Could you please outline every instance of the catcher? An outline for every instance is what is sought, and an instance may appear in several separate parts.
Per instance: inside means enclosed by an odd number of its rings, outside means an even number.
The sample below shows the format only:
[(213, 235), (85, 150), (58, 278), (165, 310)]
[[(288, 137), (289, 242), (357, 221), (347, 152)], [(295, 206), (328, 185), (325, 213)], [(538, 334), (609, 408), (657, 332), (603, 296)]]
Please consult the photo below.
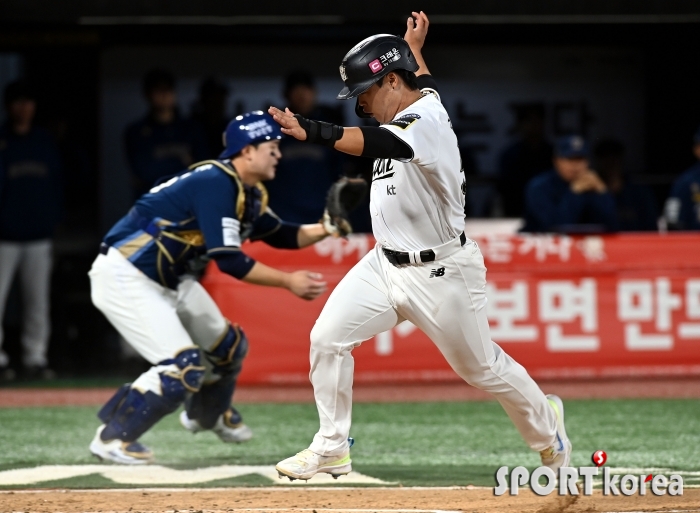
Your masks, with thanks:
[(283, 222), (267, 206), (267, 193), (260, 181), (272, 179), (281, 154), (278, 145), (283, 133), (268, 114), (257, 111), (236, 117), (224, 132), (225, 148), (218, 159), (201, 162), (151, 188), (107, 234), (90, 272), (92, 300), (124, 338), (153, 366), (130, 384), (123, 385), (98, 413), (101, 422), (89, 450), (98, 458), (124, 464), (144, 464), (151, 460), (154, 454), (137, 440), (163, 417), (186, 403), (179, 422), (192, 433), (211, 429), (223, 442), (243, 442), (252, 438), (252, 431), (243, 423), (241, 415), (230, 403), (248, 346), (246, 335), (238, 325), (228, 322), (197, 279), (211, 258), (222, 271), (248, 283), (286, 288), (299, 297), (311, 301), (326, 290), (322, 275), (302, 270), (287, 274), (256, 261), (242, 253), (241, 246), (246, 239), (261, 240), (276, 248), (303, 248), (331, 235), (346, 235), (352, 230), (344, 215), (361, 200), (367, 186), (363, 180), (341, 180), (329, 190), (329, 210), (318, 224), (300, 225)]

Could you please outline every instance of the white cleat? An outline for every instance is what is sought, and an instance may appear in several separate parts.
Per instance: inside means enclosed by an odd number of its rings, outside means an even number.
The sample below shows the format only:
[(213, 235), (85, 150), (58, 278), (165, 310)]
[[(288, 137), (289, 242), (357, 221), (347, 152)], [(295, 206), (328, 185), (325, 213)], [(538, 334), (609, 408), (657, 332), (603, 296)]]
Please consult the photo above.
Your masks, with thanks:
[(337, 456), (323, 456), (306, 449), (295, 455), (280, 462), (276, 465), (276, 469), (281, 477), (285, 476), (292, 480), (296, 479), (305, 480), (309, 479), (318, 473), (326, 473), (331, 474), (336, 480), (339, 476), (348, 474), (352, 470), (351, 465), (351, 460), (349, 451), (343, 455)]
[(559, 468), (564, 467), (569, 467), (571, 458), (572, 449), (572, 445), (566, 433), (564, 422), (564, 409), (562, 400), (558, 396), (550, 394), (546, 396), (549, 403), (555, 412), (557, 419), (557, 431), (554, 445), (540, 452), (542, 464), (557, 473)]
[[(218, 418), (215, 425), (211, 430), (224, 442), (229, 443), (239, 443), (248, 441), (253, 437), (253, 433), (251, 429), (243, 423), (234, 424), (230, 422), (231, 410), (228, 410)], [(209, 430), (202, 427), (197, 420), (190, 419), (187, 415), (186, 411), (182, 411), (180, 415), (179, 419), (182, 426), (190, 432), (195, 433)]]
[(99, 459), (109, 461), (120, 464), (133, 465), (142, 465), (150, 463), (153, 458), (153, 452), (138, 442), (125, 442), (118, 439), (103, 441), (100, 436), (106, 425), (101, 425), (97, 430), (96, 434), (89, 447), (91, 453)]

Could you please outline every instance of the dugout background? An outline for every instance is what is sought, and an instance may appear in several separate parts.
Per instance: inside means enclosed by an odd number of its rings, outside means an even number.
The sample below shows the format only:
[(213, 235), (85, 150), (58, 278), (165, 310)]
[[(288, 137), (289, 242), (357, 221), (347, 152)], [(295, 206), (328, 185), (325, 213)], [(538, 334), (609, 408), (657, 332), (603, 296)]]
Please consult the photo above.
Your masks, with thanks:
[[(232, 83), (231, 110), (245, 99), (245, 109), (259, 107), (248, 103), (278, 99), (285, 72), (299, 63), (319, 74), (321, 99), (329, 102), (338, 88), (337, 63), (348, 48), (369, 34), (380, 32), (402, 34), (410, 9), (425, 9), (432, 19), (426, 57), (440, 83), (448, 83), (453, 104), (464, 90), (466, 124), (474, 125), (466, 140), (499, 149), (508, 127), (507, 101), (519, 101), (510, 83), (530, 87), (523, 96), (541, 95), (546, 101), (596, 102), (596, 98), (615, 98), (610, 105), (597, 103), (598, 117), (590, 122), (591, 135), (615, 135), (627, 142), (629, 166), (654, 186), (658, 197), (663, 199), (674, 176), (691, 163), (690, 138), (700, 119), (700, 80), (696, 72), (700, 1), (533, 1), (407, 2), (275, 2), (94, 1), (6, 0), (0, 4), (0, 87), (22, 75), (40, 85), (39, 118), (64, 117), (73, 137), (86, 151), (93, 169), (72, 198), (64, 228), (57, 240), (57, 258), (54, 279), (54, 326), (50, 357), (55, 369), (79, 374), (113, 366), (118, 349), (112, 333), (90, 304), (86, 273), (104, 229), (128, 207), (120, 149), (124, 118), (132, 119), (144, 112), (137, 86), (143, 71), (155, 65), (167, 66), (180, 77), (180, 102), (186, 111), (200, 79), (209, 74), (218, 75)], [(5, 318), (10, 353), (17, 356), (18, 310), (10, 308)], [(474, 89), (476, 82), (503, 88), (499, 107), (484, 107), (489, 102)], [(479, 132), (479, 120), (467, 116), (487, 113), (492, 132)], [(557, 99), (559, 92), (574, 87), (587, 92)], [(487, 151), (479, 153), (485, 170), (493, 160)], [(256, 85), (258, 96), (244, 94), (249, 85)]]

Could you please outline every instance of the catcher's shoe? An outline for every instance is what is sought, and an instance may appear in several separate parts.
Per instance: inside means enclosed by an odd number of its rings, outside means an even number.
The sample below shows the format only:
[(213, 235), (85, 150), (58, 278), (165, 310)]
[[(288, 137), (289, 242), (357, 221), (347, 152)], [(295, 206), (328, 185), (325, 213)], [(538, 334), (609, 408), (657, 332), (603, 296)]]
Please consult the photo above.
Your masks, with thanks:
[(101, 460), (111, 461), (115, 463), (133, 465), (143, 465), (151, 462), (153, 458), (153, 452), (139, 442), (125, 442), (117, 439), (106, 441), (102, 440), (100, 435), (106, 425), (101, 425), (97, 430), (96, 434), (89, 447), (92, 454)]
[[(211, 430), (224, 442), (229, 443), (239, 443), (248, 441), (253, 437), (253, 433), (251, 429), (243, 423), (231, 423), (231, 410), (228, 410), (218, 418), (215, 425)], [(185, 411), (182, 411), (179, 418), (182, 426), (189, 431), (193, 433), (197, 433), (203, 431), (207, 431), (207, 429), (203, 428), (197, 420), (190, 419)]]
[(556, 414), (557, 420), (557, 431), (554, 445), (540, 452), (541, 460), (543, 465), (557, 472), (560, 467), (569, 467), (572, 450), (572, 445), (566, 433), (564, 422), (564, 409), (562, 400), (557, 395), (546, 395), (547, 399)]
[(280, 462), (276, 465), (276, 469), (281, 477), (285, 476), (292, 480), (296, 479), (305, 480), (309, 479), (318, 473), (326, 473), (331, 474), (336, 480), (339, 476), (348, 474), (352, 470), (351, 465), (351, 460), (349, 451), (342, 455), (338, 456), (323, 456), (306, 449), (295, 455)]

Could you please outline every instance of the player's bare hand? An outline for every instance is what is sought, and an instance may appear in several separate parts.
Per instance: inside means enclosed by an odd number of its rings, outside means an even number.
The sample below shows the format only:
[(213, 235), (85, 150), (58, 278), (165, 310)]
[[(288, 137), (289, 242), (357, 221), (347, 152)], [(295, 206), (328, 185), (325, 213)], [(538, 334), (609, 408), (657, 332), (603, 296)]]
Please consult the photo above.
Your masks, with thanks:
[(607, 187), (601, 178), (597, 174), (595, 171), (589, 170), (571, 184), (572, 192), (581, 193), (592, 191), (602, 193), (606, 191)]
[(323, 293), (327, 287), (327, 283), (321, 280), (324, 278), (321, 274), (307, 271), (297, 271), (290, 274), (288, 286), (290, 291), (299, 297), (306, 300), (313, 300)]
[(429, 22), (427, 15), (422, 11), (418, 12), (412, 12), (412, 17), (409, 17), (407, 21), (407, 29), (404, 38), (404, 40), (408, 43), (412, 50), (421, 49), (424, 45), (428, 30)]
[(294, 116), (294, 114), (286, 107), (284, 111), (272, 106), (268, 109), (268, 113), (273, 117), (275, 121), (281, 125), (281, 131), (285, 134), (293, 137), (301, 141), (306, 140), (307, 136), (305, 130), (301, 128), (298, 121)]

